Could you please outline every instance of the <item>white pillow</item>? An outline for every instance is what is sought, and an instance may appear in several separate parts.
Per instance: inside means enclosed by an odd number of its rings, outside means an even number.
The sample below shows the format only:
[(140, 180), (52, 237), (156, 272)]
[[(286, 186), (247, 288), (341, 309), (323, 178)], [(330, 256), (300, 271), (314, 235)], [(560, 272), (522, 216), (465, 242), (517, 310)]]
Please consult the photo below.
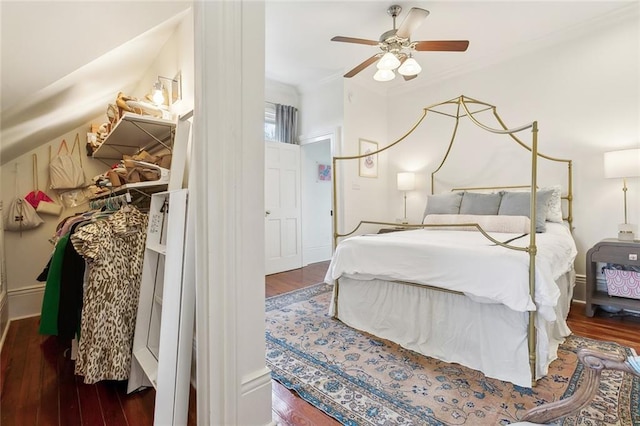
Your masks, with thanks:
[(563, 223), (563, 216), (561, 203), (562, 189), (561, 185), (555, 185), (547, 187), (541, 188), (541, 190), (553, 190), (551, 197), (547, 200), (547, 211), (546, 220), (550, 222)]
[[(525, 234), (530, 232), (530, 219), (525, 216), (497, 215), (467, 215), (463, 214), (459, 215), (451, 214), (432, 214), (425, 217), (423, 224), (434, 225), (462, 224), (469, 223), (476, 223), (482, 227), (482, 229), (488, 232), (515, 233)], [(457, 226), (455, 227), (436, 227), (436, 229), (442, 229), (468, 231), (477, 231), (476, 226)]]

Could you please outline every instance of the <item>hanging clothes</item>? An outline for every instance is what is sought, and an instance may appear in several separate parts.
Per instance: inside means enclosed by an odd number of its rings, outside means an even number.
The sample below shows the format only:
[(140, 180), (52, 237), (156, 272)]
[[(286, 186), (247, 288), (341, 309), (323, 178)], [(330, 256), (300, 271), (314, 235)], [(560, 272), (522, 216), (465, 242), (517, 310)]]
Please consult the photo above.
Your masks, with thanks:
[(90, 384), (103, 380), (124, 380), (128, 378), (130, 369), (132, 345), (137, 311), (148, 216), (134, 207), (126, 206), (104, 219), (82, 226), (71, 235), (71, 241), (75, 249), (86, 261), (89, 269), (82, 300), (82, 313), (75, 373), (84, 376), (84, 382)]
[(41, 315), (39, 329), (39, 333), (45, 335), (58, 335), (58, 315), (59, 307), (60, 287), (63, 259), (66, 247), (70, 236), (68, 234), (61, 237), (56, 244), (54, 252), (50, 260), (42, 304)]

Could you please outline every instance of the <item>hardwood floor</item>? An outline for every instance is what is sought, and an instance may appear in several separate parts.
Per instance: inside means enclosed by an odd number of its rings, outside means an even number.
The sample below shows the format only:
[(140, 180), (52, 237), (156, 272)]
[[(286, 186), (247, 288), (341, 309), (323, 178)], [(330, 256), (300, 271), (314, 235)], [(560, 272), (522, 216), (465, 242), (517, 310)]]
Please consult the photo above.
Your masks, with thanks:
[[(153, 424), (153, 413), (155, 393), (152, 388), (127, 396), (125, 382), (100, 382), (94, 385), (85, 385), (81, 377), (73, 375), (73, 364), (65, 353), (67, 345), (55, 338), (37, 334), (39, 317), (35, 317), (12, 322), (0, 358), (0, 422), (3, 426), (20, 425), (110, 425), (126, 425), (133, 426)], [(633, 348), (640, 354), (640, 318), (629, 316), (621, 317), (599, 312), (593, 319), (584, 316), (584, 305), (573, 302), (569, 318), (569, 325), (575, 334), (596, 339), (614, 341)], [(276, 382), (273, 382), (273, 420), (282, 425), (337, 425), (340, 424)], [(322, 262), (300, 269), (266, 276), (265, 296), (269, 297), (287, 292), (323, 281), (328, 262)], [(195, 425), (195, 395), (192, 391), (189, 418), (189, 425)]]

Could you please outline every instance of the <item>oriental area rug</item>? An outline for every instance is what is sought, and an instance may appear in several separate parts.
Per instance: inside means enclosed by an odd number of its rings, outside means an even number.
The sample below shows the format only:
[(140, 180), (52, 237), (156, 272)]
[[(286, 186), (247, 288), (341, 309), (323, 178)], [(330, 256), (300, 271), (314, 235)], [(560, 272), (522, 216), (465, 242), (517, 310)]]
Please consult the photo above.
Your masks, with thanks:
[[(560, 347), (558, 358), (551, 364), (549, 374), (532, 389), (485, 377), (482, 373), (456, 364), (451, 364), (421, 355), (390, 342), (351, 328), (327, 315), (333, 286), (320, 284), (266, 299), (266, 359), (273, 378), (295, 392), (307, 401), (345, 425), (504, 425), (517, 422), (529, 408), (571, 396), (584, 378), (583, 365), (577, 362), (576, 351), (583, 346), (633, 356), (632, 350), (613, 343), (572, 336)], [(640, 425), (640, 378), (617, 371), (604, 370), (596, 398), (577, 414), (565, 418), (555, 423), (562, 425)]]

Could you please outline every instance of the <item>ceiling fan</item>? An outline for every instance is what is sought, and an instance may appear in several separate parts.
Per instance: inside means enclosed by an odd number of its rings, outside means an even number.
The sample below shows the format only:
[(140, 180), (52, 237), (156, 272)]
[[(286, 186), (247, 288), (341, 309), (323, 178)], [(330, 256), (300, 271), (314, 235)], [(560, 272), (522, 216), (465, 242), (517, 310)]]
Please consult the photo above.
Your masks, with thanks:
[(341, 36), (335, 36), (330, 40), (334, 41), (377, 46), (381, 50), (345, 74), (344, 78), (351, 78), (378, 60), (377, 66), (378, 70), (374, 76), (377, 81), (388, 81), (395, 78), (395, 69), (406, 80), (410, 80), (416, 77), (422, 69), (412, 56), (414, 51), (457, 51), (462, 52), (468, 50), (469, 40), (412, 41), (411, 35), (422, 23), (429, 14), (427, 10), (419, 8), (411, 8), (401, 25), (396, 30), (396, 18), (403, 9), (398, 5), (391, 5), (386, 11), (393, 19), (393, 29), (386, 31), (380, 36), (379, 41)]

